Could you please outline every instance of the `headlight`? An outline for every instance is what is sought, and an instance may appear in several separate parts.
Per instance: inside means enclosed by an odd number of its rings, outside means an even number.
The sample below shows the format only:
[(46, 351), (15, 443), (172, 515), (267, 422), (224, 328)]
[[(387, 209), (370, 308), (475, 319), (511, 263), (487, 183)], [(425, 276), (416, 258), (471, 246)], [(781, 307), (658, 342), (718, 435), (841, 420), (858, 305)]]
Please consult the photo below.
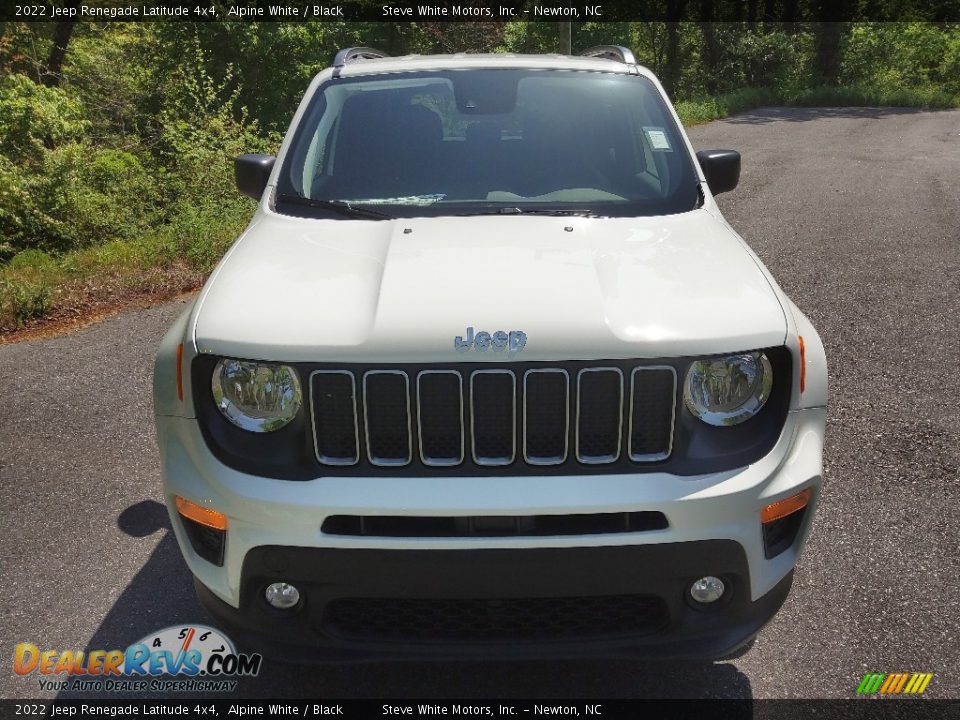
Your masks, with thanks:
[(302, 403), (302, 394), (298, 373), (288, 366), (229, 359), (222, 359), (215, 366), (212, 379), (212, 391), (214, 399), (221, 413), (236, 426), (252, 432), (270, 432), (282, 428), (294, 419)]
[(770, 395), (773, 379), (771, 364), (765, 354), (760, 351), (696, 361), (689, 368), (684, 385), (684, 398), (686, 406), (695, 416), (706, 423), (716, 426), (728, 426), (740, 424), (752, 417), (763, 407)]

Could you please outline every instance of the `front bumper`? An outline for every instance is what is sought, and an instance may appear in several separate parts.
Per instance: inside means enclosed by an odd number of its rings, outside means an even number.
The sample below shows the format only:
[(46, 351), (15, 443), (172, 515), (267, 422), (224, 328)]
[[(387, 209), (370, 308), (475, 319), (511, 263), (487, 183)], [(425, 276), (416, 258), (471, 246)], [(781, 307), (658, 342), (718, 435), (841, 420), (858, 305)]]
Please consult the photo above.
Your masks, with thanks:
[[(264, 648), (279, 642), (323, 659), (398, 656), (496, 654), (508, 647), (506, 654), (621, 654), (629, 656), (718, 656), (749, 640), (783, 602), (819, 496), (825, 410), (818, 408), (790, 411), (777, 446), (757, 463), (737, 470), (693, 477), (662, 474), (451, 478), (329, 477), (308, 481), (273, 480), (250, 476), (223, 466), (209, 451), (193, 418), (156, 417), (168, 508), (184, 558), (197, 580), (201, 597), (217, 620)], [(490, 644), (438, 642), (379, 642), (373, 637), (337, 636), (326, 631), (323, 610), (337, 598), (437, 598), (506, 601), (512, 598), (594, 598), (637, 594), (659, 598), (666, 608), (665, 620), (654, 630), (611, 637)], [(667, 529), (599, 535), (527, 537), (384, 538), (325, 535), (320, 527), (329, 515), (408, 516), (551, 515), (661, 511), (670, 523)], [(211, 507), (230, 518), (223, 567), (211, 564), (194, 553), (172, 502), (176, 494)], [(759, 516), (761, 508), (810, 487), (814, 494), (794, 544), (774, 558), (766, 559)], [(694, 579), (709, 574), (731, 579), (732, 594), (709, 613), (688, 606), (687, 589)], [(263, 586), (277, 578), (303, 586), (305, 601), (302, 610), (280, 617), (261, 602)], [(471, 612), (488, 612), (475, 604)]]
[[(270, 656), (285, 660), (342, 662), (391, 659), (581, 657), (585, 656), (620, 657), (720, 658), (752, 638), (783, 604), (792, 583), (792, 571), (758, 601), (751, 602), (746, 559), (741, 547), (733, 541), (704, 541), (616, 547), (508, 550), (359, 550), (271, 547), (256, 548), (246, 556), (239, 610), (224, 602), (197, 580), (198, 596), (212, 616), (237, 641)], [(692, 580), (713, 573), (722, 576), (728, 589), (716, 604), (697, 607), (686, 593)], [(292, 611), (277, 611), (263, 600), (263, 590), (271, 581), (293, 582), (301, 591), (301, 603)]]

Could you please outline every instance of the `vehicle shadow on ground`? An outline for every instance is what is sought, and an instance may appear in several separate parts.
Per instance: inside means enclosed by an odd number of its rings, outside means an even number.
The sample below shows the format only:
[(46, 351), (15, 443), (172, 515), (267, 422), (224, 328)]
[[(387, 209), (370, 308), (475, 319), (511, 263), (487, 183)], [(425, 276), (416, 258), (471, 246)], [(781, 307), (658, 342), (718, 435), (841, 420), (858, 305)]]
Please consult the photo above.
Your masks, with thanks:
[[(242, 678), (235, 694), (210, 697), (366, 699), (381, 698), (677, 698), (752, 698), (751, 683), (732, 663), (648, 663), (617, 660), (542, 662), (386, 663), (347, 665), (297, 665), (266, 658), (258, 678)], [(148, 634), (173, 625), (195, 623), (214, 624), (195, 598), (191, 575), (183, 561), (163, 504), (145, 500), (126, 509), (118, 519), (118, 526), (128, 535), (145, 538), (163, 531), (163, 536), (148, 560), (114, 604), (88, 643), (85, 651), (123, 649)], [(62, 691), (57, 698), (134, 698), (138, 695)], [(197, 697), (178, 693), (177, 698)]]
[(812, 108), (782, 107), (764, 107), (737, 114), (720, 121), (725, 123), (736, 124), (761, 125), (779, 121), (796, 122), (805, 122), (827, 118), (864, 119), (880, 119), (886, 117), (920, 113), (921, 109), (896, 107), (816, 107)]

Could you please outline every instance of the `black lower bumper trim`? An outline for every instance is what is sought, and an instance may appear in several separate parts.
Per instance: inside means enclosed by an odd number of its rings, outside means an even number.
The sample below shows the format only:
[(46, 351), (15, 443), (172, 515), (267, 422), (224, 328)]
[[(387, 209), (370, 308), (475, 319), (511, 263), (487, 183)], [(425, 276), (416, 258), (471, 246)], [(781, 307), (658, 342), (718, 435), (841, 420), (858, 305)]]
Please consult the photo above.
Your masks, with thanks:
[[(714, 659), (727, 655), (750, 640), (783, 604), (792, 583), (792, 572), (756, 602), (750, 602), (749, 572), (742, 546), (731, 540), (607, 547), (452, 550), (396, 550), (260, 547), (248, 552), (243, 568), (240, 609), (232, 608), (197, 581), (199, 598), (216, 620), (236, 641), (264, 654), (286, 660), (342, 662), (397, 659), (583, 657), (655, 658), (660, 657)], [(728, 590), (721, 601), (700, 607), (689, 596), (689, 584), (706, 574), (722, 577)], [(300, 590), (302, 601), (294, 610), (278, 611), (265, 603), (264, 588), (277, 580), (292, 583)]]

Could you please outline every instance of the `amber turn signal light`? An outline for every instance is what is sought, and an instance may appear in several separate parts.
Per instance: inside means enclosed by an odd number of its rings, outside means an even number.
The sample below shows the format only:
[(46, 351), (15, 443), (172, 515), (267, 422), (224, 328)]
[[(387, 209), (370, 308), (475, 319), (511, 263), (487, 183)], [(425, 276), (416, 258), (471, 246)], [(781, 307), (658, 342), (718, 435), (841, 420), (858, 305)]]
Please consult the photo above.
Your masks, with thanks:
[(812, 496), (812, 488), (807, 488), (796, 495), (768, 505), (763, 508), (761, 512), (761, 520), (762, 524), (770, 523), (783, 518), (805, 508), (809, 503)]
[(217, 530), (226, 531), (228, 524), (228, 519), (224, 514), (197, 504), (179, 496), (175, 496), (175, 501), (178, 513), (185, 518), (192, 520), (197, 523)]

